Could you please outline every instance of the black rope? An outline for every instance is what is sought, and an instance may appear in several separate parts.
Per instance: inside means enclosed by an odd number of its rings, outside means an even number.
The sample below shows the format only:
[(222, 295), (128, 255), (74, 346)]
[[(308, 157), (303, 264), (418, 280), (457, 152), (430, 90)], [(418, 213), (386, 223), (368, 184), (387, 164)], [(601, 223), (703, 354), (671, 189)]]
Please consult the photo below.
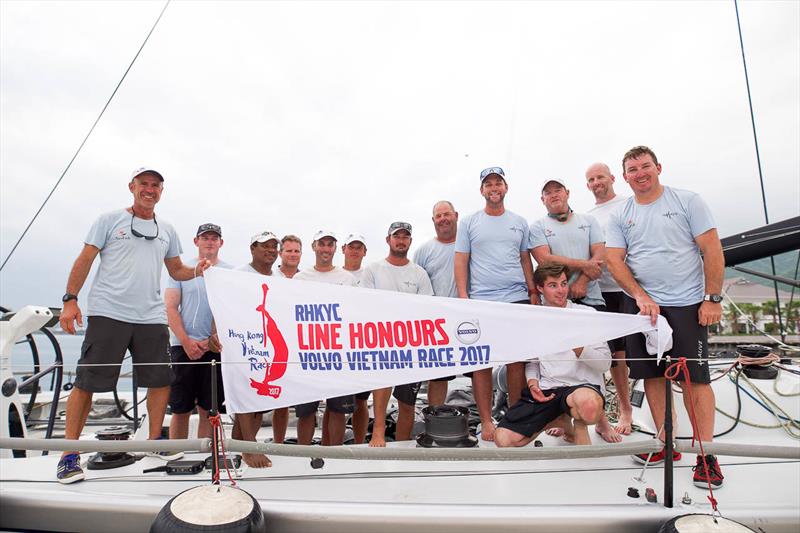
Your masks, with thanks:
[(108, 107), (151, 36), (164, 13), (171, 0), (167, 0), (158, 17), (138, 50), (122, 76), (83, 140), (45, 199), (12, 248), (0, 267), (1, 272), (15, 251), (58, 187), (90, 136)]
[[(734, 0), (738, 32), (743, 63), (748, 99), (751, 122), (753, 133), (756, 156), (759, 176), (762, 201), (766, 224), (769, 224), (769, 219), (765, 191), (763, 175), (759, 149), (750, 87), (745, 55), (738, 5), (738, 0)], [(780, 301), (778, 285), (776, 281), (773, 281), (774, 288), (778, 310), (778, 318), (781, 337), (781, 341), (785, 343), (786, 339), (780, 312)], [(776, 269), (773, 255), (770, 260), (772, 275), (776, 276)]]

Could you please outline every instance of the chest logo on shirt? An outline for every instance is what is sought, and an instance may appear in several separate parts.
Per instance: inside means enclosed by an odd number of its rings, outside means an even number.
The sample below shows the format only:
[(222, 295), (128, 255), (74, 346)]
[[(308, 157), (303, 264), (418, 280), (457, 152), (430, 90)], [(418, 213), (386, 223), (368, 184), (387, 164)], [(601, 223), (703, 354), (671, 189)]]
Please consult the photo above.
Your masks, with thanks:
[(679, 216), (679, 213), (677, 212), (668, 211), (664, 213), (663, 212), (662, 216), (668, 218), (666, 219), (672, 220), (673, 217), (675, 217)]
[(130, 240), (130, 236), (126, 233), (125, 229), (121, 228), (113, 235), (114, 240)]
[(508, 229), (515, 232), (524, 233), (524, 231), (522, 228), (514, 226), (512, 226)]
[(632, 218), (629, 218), (625, 223), (625, 230), (629, 230), (635, 226), (636, 224)]
[(578, 228), (585, 232), (587, 232), (590, 230), (591, 226), (592, 225), (587, 224), (583, 224), (583, 225), (578, 226)]
[(416, 289), (418, 285), (415, 282), (406, 280), (401, 283), (407, 287), (407, 288), (411, 288), (412, 287)]
[(544, 233), (546, 238), (554, 237), (556, 234), (553, 230), (549, 228), (545, 228), (545, 229)]

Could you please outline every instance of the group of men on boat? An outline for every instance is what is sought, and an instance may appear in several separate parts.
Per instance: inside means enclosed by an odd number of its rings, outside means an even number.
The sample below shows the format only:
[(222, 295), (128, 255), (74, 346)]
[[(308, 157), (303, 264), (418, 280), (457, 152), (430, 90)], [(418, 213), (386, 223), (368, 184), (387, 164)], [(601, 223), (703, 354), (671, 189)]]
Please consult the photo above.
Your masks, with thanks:
[[(431, 213), (436, 237), (419, 247), (411, 260), (412, 225), (402, 221), (390, 224), (386, 238), (386, 257), (363, 267), (367, 249), (364, 236), (354, 232), (340, 243), (335, 233), (321, 229), (313, 238), (314, 266), (299, 270), (303, 242), (295, 235), (278, 236), (267, 230), (250, 237), (251, 261), (235, 269), (257, 274), (442, 297), (479, 299), (517, 304), (591, 308), (602, 311), (648, 315), (654, 324), (662, 314), (673, 328), (671, 355), (688, 357), (692, 396), (684, 395), (696, 435), (705, 442), (713, 439), (715, 401), (707, 363), (707, 327), (720, 320), (724, 257), (711, 212), (698, 194), (660, 184), (661, 164), (647, 146), (635, 146), (622, 159), (623, 176), (634, 194), (628, 198), (615, 194), (615, 178), (607, 164), (593, 163), (586, 171), (585, 182), (597, 203), (586, 215), (570, 209), (568, 183), (555, 177), (542, 181), (541, 200), (548, 214), (531, 224), (503, 206), (509, 187), (503, 168), (491, 166), (480, 173), (480, 189), (485, 208), (461, 219), (451, 201), (438, 201)], [(189, 414), (199, 412), (198, 438), (210, 436), (210, 364), (189, 364), (220, 359), (220, 348), (201, 273), (209, 267), (234, 268), (218, 258), (223, 242), (221, 226), (209, 222), (199, 226), (194, 239), (198, 256), (184, 264), (179, 238), (170, 223), (156, 219), (155, 209), (163, 190), (164, 177), (152, 168), (137, 168), (130, 177), (133, 206), (101, 215), (93, 224), (68, 279), (60, 323), (68, 334), (84, 324), (77, 297), (98, 254), (101, 261), (87, 300), (87, 325), (74, 387), (68, 399), (65, 438), (78, 439), (85, 424), (94, 392), (114, 390), (125, 351), (132, 352), (138, 386), (147, 387), (149, 438), (160, 439), (167, 406), (171, 406), (170, 438), (188, 438)], [(481, 423), (481, 438), (502, 447), (527, 445), (543, 430), (579, 444), (590, 444), (589, 425), (607, 442), (618, 442), (633, 429), (628, 377), (644, 380), (645, 394), (657, 428), (664, 428), (665, 363), (656, 364), (656, 351), (643, 333), (506, 365), (509, 411), (497, 426), (492, 418), (492, 369), (469, 373)], [(322, 422), (322, 445), (343, 445), (347, 418), (351, 418), (355, 444), (365, 443), (369, 418), (367, 400), (373, 394), (374, 419), (369, 446), (386, 446), (386, 410), (391, 394), (399, 403), (396, 440), (411, 439), (419, 382), (325, 400)], [(320, 401), (295, 406), (298, 444), (312, 444)], [(698, 456), (694, 472), (695, 485), (721, 487), (723, 478), (715, 456)], [(255, 440), (264, 413), (236, 413), (233, 438)], [(56, 476), (64, 484), (84, 479), (78, 451), (63, 453)], [(604, 412), (604, 373), (610, 369), (619, 403), (618, 423), (612, 427)], [(427, 398), (430, 405), (443, 405), (451, 377), (429, 381)], [(283, 443), (288, 425), (289, 407), (272, 411), (273, 441)], [(243, 455), (250, 467), (270, 467), (270, 459), (260, 454)], [(662, 463), (665, 450), (633, 457), (639, 462)], [(166, 265), (170, 278), (162, 299), (160, 287), (161, 265)], [(345, 258), (343, 268), (332, 264), (339, 245)], [(165, 460), (179, 458), (174, 452), (155, 453)]]

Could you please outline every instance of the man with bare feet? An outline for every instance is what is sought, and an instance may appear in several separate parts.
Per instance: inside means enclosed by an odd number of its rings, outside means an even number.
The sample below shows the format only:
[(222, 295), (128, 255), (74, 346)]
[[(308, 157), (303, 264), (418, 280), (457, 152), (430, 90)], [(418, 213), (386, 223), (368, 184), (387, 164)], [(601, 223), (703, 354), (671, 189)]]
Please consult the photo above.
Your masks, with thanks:
[[(362, 279), (362, 287), (373, 288), (414, 294), (433, 295), (433, 289), (429, 278), (424, 269), (410, 261), (407, 256), (412, 240), (411, 234), (412, 226), (405, 222), (393, 222), (389, 227), (386, 241), (389, 247), (389, 253), (385, 259), (369, 265), (365, 270)], [(420, 383), (410, 383), (395, 386), (393, 395), (398, 400), (399, 410), (396, 434), (396, 440), (410, 440), (414, 421), (416, 399)], [(385, 422), (388, 403), (392, 387), (373, 390), (373, 401), (374, 417), (372, 437), (370, 441), (370, 447), (385, 447)]]
[[(563, 181), (557, 178), (544, 180), (541, 191), (541, 200), (548, 214), (530, 225), (531, 253), (538, 264), (555, 263), (566, 265), (572, 272), (569, 281), (569, 298), (576, 303), (589, 306), (600, 311), (605, 311), (605, 305), (597, 280), (600, 276), (605, 262), (605, 251), (603, 231), (595, 218), (590, 215), (575, 213), (569, 206), (569, 191)], [(620, 442), (622, 438), (609, 423), (607, 418), (604, 414), (594, 428), (606, 442)]]
[[(431, 219), (434, 225), (436, 236), (417, 249), (414, 255), (414, 262), (425, 270), (430, 278), (435, 296), (458, 298), (458, 292), (455, 284), (454, 271), (455, 245), (457, 231), (458, 215), (451, 202), (445, 200), (437, 202), (434, 206)], [(448, 382), (454, 379), (455, 375), (446, 377), (429, 380), (427, 397), (429, 406), (435, 406), (444, 404), (447, 396), (448, 388)]]
[[(526, 304), (539, 303), (532, 277), (532, 263), (529, 251), (529, 226), (524, 218), (505, 209), (504, 202), (508, 187), (503, 169), (499, 167), (489, 167), (480, 173), (480, 192), (485, 200), (485, 208), (462, 219), (457, 232), (454, 265), (454, 276), (459, 298), (469, 298), (502, 302)], [(492, 370), (488, 368), (471, 373), (474, 396), (481, 422), (481, 439), (489, 441), (494, 440), (495, 425), (491, 415), (492, 399)], [(507, 365), (507, 376), (509, 395), (509, 404), (514, 404), (519, 398), (519, 392), (524, 386), (524, 363), (516, 362)]]
[[(602, 163), (594, 163), (587, 170), (585, 174), (587, 186), (594, 196), (596, 201), (595, 207), (587, 212), (599, 222), (605, 234), (610, 214), (626, 201), (626, 197), (616, 195), (614, 188), (615, 178), (606, 164)], [(620, 435), (627, 435), (631, 433), (632, 427), (632, 406), (630, 400), (630, 392), (628, 378), (628, 367), (625, 361), (625, 337), (609, 340), (609, 344), (613, 358), (610, 372), (615, 387), (619, 405), (619, 416), (615, 429)], [(602, 274), (598, 281), (607, 312), (624, 313), (622, 306), (624, 294), (604, 264)]]
[[(350, 286), (356, 286), (356, 279), (351, 273), (339, 267), (333, 265), (333, 260), (337, 247), (337, 239), (333, 232), (321, 230), (316, 233), (311, 247), (315, 254), (315, 266), (297, 273), (294, 279)], [(322, 445), (343, 445), (344, 439), (346, 416), (354, 411), (355, 399), (353, 394), (327, 399), (322, 424)], [(315, 401), (296, 406), (295, 410), (298, 418), (297, 429), (297, 436), (298, 444), (307, 445), (312, 443), (316, 421), (316, 416), (320, 401)]]
[[(278, 255), (279, 242), (277, 236), (269, 231), (264, 231), (251, 237), (250, 249), (251, 255), (251, 262), (237, 267), (235, 270), (259, 274), (267, 276), (285, 277), (279, 269), (273, 267)], [(232, 435), (234, 439), (254, 441), (262, 424), (264, 412), (236, 413)], [(283, 442), (288, 424), (288, 407), (272, 411), (273, 441), (279, 444)], [(266, 455), (254, 453), (243, 453), (243, 459), (248, 466), (258, 468), (271, 467), (271, 462)]]
[[(342, 247), (342, 252), (345, 258), (343, 268), (352, 274), (356, 279), (357, 286), (360, 286), (364, 268), (362, 265), (367, 252), (366, 240), (362, 234), (353, 233), (348, 236)], [(368, 401), (371, 391), (365, 391), (355, 394), (355, 409), (352, 416), (352, 426), (355, 444), (362, 444), (365, 442), (369, 421), (369, 414)]]
[[(543, 430), (550, 426), (559, 427), (565, 439), (579, 445), (591, 444), (588, 425), (597, 424), (604, 414), (604, 398), (602, 394), (603, 374), (610, 367), (611, 357), (607, 343), (603, 342), (539, 357), (526, 363), (527, 385), (519, 402), (513, 405), (499, 424), (495, 436), (495, 442), (498, 447), (518, 447), (527, 445)], [(538, 266), (534, 274), (534, 279), (545, 306), (559, 308), (592, 308), (568, 301), (569, 284), (568, 269), (564, 264), (547, 263)]]
[[(169, 277), (164, 295), (168, 322), (171, 332), (170, 359), (174, 363), (171, 367), (172, 377), (169, 402), (172, 412), (169, 431), (170, 439), (188, 439), (189, 418), (192, 412), (197, 409), (199, 421), (197, 429), (197, 438), (211, 438), (212, 428), (208, 415), (211, 406), (211, 366), (207, 364), (186, 364), (195, 361), (200, 363), (221, 362), (220, 353), (210, 347), (213, 319), (207, 297), (204, 278), (200, 277), (187, 281), (177, 281)], [(197, 258), (185, 263), (190, 267), (205, 259), (215, 267), (228, 269), (232, 266), (219, 259), (219, 251), (223, 244), (220, 225), (207, 223), (199, 226), (194, 242), (198, 250)], [(218, 410), (224, 413), (224, 394), (221, 367), (216, 371)]]

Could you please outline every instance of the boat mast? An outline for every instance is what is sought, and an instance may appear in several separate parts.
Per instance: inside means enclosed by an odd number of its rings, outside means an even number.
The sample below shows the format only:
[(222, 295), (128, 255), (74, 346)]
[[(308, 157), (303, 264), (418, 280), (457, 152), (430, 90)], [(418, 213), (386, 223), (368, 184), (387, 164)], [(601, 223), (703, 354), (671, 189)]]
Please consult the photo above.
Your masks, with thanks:
[[(770, 224), (766, 199), (762, 168), (758, 143), (751, 92), (747, 67), (741, 26), (738, 5), (738, 0), (734, 0), (735, 11), (744, 71), (750, 115), (754, 141), (763, 207), (766, 224)], [(773, 284), (776, 298), (776, 310), (779, 324), (779, 328), (782, 342), (786, 342), (784, 329), (781, 315), (779, 291), (777, 281), (773, 280)], [(774, 260), (774, 256), (770, 256), (771, 269), (773, 277), (777, 275)]]

